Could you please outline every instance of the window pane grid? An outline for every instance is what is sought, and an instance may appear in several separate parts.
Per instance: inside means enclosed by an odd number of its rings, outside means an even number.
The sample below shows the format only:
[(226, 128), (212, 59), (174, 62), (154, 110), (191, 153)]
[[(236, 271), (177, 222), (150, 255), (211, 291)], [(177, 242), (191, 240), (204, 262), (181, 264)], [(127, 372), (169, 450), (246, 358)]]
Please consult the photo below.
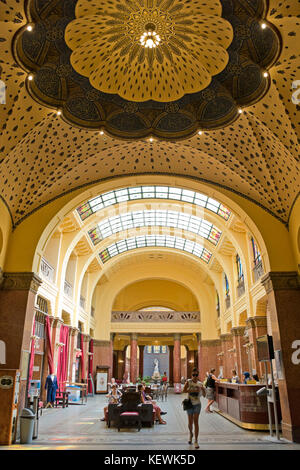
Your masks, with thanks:
[(135, 212), (127, 213), (112, 217), (99, 223), (97, 227), (88, 232), (92, 242), (95, 245), (102, 240), (122, 231), (142, 227), (169, 227), (176, 228), (192, 232), (210, 241), (212, 244), (217, 245), (222, 233), (219, 229), (203, 219), (183, 213), (171, 211), (139, 211)]
[(141, 187), (130, 188), (126, 188), (106, 193), (90, 200), (77, 208), (78, 213), (82, 220), (84, 220), (91, 215), (104, 207), (127, 201), (141, 199), (164, 199), (177, 200), (194, 204), (212, 211), (227, 221), (231, 214), (230, 210), (217, 201), (202, 194), (189, 190), (179, 189), (181, 188), (154, 186)]
[(176, 249), (190, 253), (198, 257), (208, 264), (213, 254), (210, 251), (198, 244), (189, 240), (178, 238), (180, 237), (173, 237), (160, 235), (155, 235), (153, 236), (142, 236), (120, 241), (110, 246), (99, 253), (100, 258), (103, 263), (105, 263), (110, 259), (124, 252), (143, 247), (167, 247)]

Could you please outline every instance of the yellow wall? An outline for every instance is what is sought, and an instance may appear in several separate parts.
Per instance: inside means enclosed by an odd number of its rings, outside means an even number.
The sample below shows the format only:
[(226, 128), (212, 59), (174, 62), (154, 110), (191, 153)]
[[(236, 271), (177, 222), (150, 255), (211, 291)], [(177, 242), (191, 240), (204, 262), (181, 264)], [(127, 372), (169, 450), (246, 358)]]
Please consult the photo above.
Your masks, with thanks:
[(11, 235), (12, 225), (11, 218), (8, 210), (6, 206), (2, 200), (0, 198), (0, 269), (4, 269), (6, 255), (8, 243)]
[(298, 273), (300, 273), (300, 198), (299, 196), (294, 206), (290, 216), (289, 231), (290, 229), (290, 237), (295, 256), (296, 261), (298, 269)]
[(113, 310), (122, 311), (132, 311), (147, 307), (158, 306), (170, 308), (179, 311), (199, 311), (197, 300), (191, 291), (185, 287), (177, 283), (161, 279), (151, 279), (153, 280), (148, 280), (137, 282), (126, 287), (118, 294), (113, 306)]

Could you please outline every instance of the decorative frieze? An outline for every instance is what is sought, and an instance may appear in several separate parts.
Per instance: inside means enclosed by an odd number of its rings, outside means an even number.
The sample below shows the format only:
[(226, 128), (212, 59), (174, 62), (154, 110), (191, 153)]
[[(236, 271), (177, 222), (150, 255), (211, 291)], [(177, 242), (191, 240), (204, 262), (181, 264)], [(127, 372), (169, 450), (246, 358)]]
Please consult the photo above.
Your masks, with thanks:
[(264, 276), (261, 281), (266, 290), (268, 294), (273, 291), (284, 290), (299, 290), (300, 288), (299, 276), (298, 276), (297, 272), (270, 272)]
[(201, 346), (204, 347), (216, 347), (221, 345), (221, 340), (219, 339), (215, 339), (213, 340), (202, 340), (201, 342)]
[(232, 337), (233, 336), (244, 336), (245, 332), (245, 328), (244, 326), (240, 326), (238, 327), (233, 327), (231, 330)]
[(1, 288), (4, 290), (18, 290), (29, 291), (29, 290), (35, 294), (37, 293), (39, 287), (42, 283), (41, 278), (36, 274), (32, 272), (5, 272), (3, 275), (3, 280)]
[(249, 317), (247, 320), (246, 318), (246, 323), (248, 330), (249, 328), (262, 327), (267, 327), (267, 317), (265, 316), (256, 316), (254, 317)]
[(200, 312), (194, 312), (188, 311), (184, 312), (162, 311), (112, 311), (111, 322), (155, 322), (159, 323), (166, 322), (188, 322), (199, 323), (201, 319), (200, 316)]
[(100, 340), (94, 340), (94, 347), (109, 347), (111, 346), (111, 342), (110, 341)]
[(232, 335), (230, 334), (221, 334), (220, 336), (220, 340), (223, 341), (228, 341), (232, 340)]

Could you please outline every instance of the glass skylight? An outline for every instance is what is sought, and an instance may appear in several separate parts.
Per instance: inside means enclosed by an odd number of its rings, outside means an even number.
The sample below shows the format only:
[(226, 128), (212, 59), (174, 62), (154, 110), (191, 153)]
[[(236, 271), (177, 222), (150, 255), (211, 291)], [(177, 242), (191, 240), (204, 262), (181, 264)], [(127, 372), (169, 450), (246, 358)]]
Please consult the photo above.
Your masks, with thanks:
[(205, 261), (208, 264), (212, 256), (211, 252), (202, 246), (189, 240), (176, 237), (161, 235), (147, 235), (145, 236), (140, 236), (122, 240), (110, 246), (102, 251), (99, 255), (102, 262), (105, 263), (114, 257), (124, 252), (140, 248), (149, 247), (165, 247), (172, 248), (190, 253)]
[(153, 226), (175, 228), (185, 230), (196, 234), (208, 240), (215, 245), (217, 245), (222, 233), (219, 229), (209, 222), (200, 218), (183, 212), (162, 210), (146, 210), (140, 211), (126, 213), (108, 218), (100, 222), (97, 227), (88, 232), (94, 246), (102, 240), (116, 233), (123, 231), (141, 227), (155, 227)]
[(134, 200), (155, 199), (175, 200), (190, 203), (208, 209), (221, 217), (225, 220), (228, 220), (231, 214), (230, 210), (217, 201), (202, 194), (189, 190), (179, 188), (164, 186), (141, 186), (137, 187), (133, 187), (116, 190), (100, 195), (77, 208), (77, 210), (82, 220), (84, 220), (91, 215), (104, 208), (112, 205)]

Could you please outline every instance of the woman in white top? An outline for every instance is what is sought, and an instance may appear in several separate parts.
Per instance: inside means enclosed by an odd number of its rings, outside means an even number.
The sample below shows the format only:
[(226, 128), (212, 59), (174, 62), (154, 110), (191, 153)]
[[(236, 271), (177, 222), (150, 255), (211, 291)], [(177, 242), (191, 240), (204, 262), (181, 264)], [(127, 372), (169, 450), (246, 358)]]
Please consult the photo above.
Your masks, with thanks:
[(193, 435), (193, 426), (194, 424), (195, 436), (195, 448), (198, 449), (199, 447), (198, 441), (199, 429), (199, 417), (201, 409), (201, 403), (200, 399), (201, 395), (205, 396), (205, 389), (202, 382), (198, 381), (199, 373), (195, 367), (192, 372), (192, 379), (187, 380), (184, 386), (183, 393), (188, 393), (188, 397), (191, 402), (191, 407), (187, 410), (188, 420), (188, 424), (190, 435), (188, 443), (192, 445)]

